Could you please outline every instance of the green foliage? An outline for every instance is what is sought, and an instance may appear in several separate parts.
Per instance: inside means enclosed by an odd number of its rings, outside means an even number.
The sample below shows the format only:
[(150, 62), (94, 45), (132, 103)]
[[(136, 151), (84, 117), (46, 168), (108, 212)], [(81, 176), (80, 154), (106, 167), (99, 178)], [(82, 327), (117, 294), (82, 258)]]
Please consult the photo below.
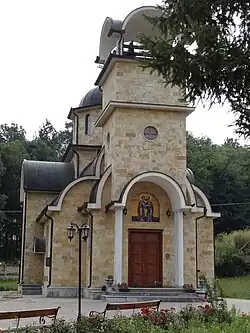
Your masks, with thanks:
[(217, 236), (215, 243), (215, 250), (216, 248), (215, 257), (215, 262), (216, 272), (217, 276), (226, 276), (231, 277), (245, 275), (250, 273), (250, 228), (245, 230), (234, 231), (228, 234), (227, 233), (223, 233)]
[(228, 0), (188, 0), (163, 0), (159, 8), (162, 14), (155, 18), (147, 18), (162, 34), (158, 37), (141, 36), (142, 47), (148, 50), (153, 57), (144, 61), (144, 66), (150, 68), (163, 76), (166, 84), (177, 85), (184, 91), (183, 98), (189, 103), (194, 103), (198, 99), (204, 100), (209, 99), (211, 105), (216, 102), (223, 103), (228, 102), (236, 116), (236, 124), (238, 128), (238, 132), (248, 137), (250, 136), (250, 118), (249, 114), (250, 100), (250, 43), (249, 39), (250, 27), (249, 0), (238, 0), (234, 1)]
[[(214, 211), (219, 211), (223, 217), (215, 221), (215, 233), (226, 232), (237, 229), (244, 228), (249, 225), (250, 203), (250, 186), (249, 188), (250, 178), (249, 151), (247, 147), (242, 147), (234, 139), (227, 139), (223, 145), (219, 145), (213, 144), (209, 138), (205, 137), (196, 138), (191, 134), (187, 132), (187, 165), (194, 173), (196, 180), (196, 185), (202, 189), (207, 196), (211, 203)], [(240, 203), (238, 206), (233, 203)], [(241, 203), (248, 203), (245, 205)]]

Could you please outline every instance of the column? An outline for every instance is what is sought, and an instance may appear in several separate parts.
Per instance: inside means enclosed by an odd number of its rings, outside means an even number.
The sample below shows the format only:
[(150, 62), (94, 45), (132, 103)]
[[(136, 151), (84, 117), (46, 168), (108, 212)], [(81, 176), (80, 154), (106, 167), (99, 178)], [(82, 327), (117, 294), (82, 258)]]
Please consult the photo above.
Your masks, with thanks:
[(176, 287), (182, 287), (184, 284), (184, 240), (183, 219), (183, 212), (177, 211), (175, 211), (174, 214), (174, 283)]
[(115, 283), (121, 283), (122, 281), (122, 258), (123, 252), (122, 254), (123, 242), (123, 207), (115, 208), (115, 231), (114, 252), (114, 277)]

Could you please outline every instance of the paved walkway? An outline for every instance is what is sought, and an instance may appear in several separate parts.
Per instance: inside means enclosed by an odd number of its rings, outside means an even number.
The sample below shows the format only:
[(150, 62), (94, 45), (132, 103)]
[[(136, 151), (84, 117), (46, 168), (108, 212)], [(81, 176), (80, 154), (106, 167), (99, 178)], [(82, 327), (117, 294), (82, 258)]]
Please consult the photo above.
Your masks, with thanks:
[[(47, 298), (40, 296), (20, 296), (14, 293), (0, 293), (0, 311), (22, 310), (27, 309), (45, 308), (56, 307), (60, 306), (58, 318), (62, 318), (66, 320), (72, 320), (76, 318), (77, 314), (77, 299), (67, 298), (68, 299), (58, 298)], [(96, 300), (92, 300), (82, 299), (82, 313), (86, 315), (92, 310), (99, 311), (103, 311), (106, 304), (104, 301)], [(237, 310), (244, 312), (250, 312), (250, 300), (242, 300), (228, 299), (227, 301), (230, 308), (234, 305), (236, 306)], [(187, 305), (187, 303), (161, 303), (161, 308), (174, 308), (177, 310)], [(9, 321), (0, 321), (0, 328), (5, 329), (14, 324)], [(26, 325), (34, 323), (33, 319), (22, 320), (22, 325)], [(128, 310), (124, 314), (130, 315), (132, 312)], [(196, 305), (200, 304), (194, 303)]]

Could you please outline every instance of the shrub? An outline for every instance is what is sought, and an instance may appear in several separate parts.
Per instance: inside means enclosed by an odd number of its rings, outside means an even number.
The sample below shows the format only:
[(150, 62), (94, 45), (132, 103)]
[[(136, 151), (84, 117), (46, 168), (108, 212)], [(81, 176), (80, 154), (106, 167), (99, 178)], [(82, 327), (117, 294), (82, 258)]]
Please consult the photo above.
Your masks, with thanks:
[(226, 277), (242, 276), (250, 273), (250, 268), (245, 258), (250, 255), (250, 229), (234, 231), (228, 234), (224, 233), (217, 236), (215, 243), (215, 267), (217, 276)]

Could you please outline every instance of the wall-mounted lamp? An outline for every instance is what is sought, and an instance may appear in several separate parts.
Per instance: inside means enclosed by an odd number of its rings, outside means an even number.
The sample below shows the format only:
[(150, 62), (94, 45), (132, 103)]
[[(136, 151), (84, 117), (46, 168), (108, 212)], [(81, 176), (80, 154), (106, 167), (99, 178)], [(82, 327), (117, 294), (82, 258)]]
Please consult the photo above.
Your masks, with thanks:
[(172, 214), (170, 210), (168, 209), (166, 213), (166, 214), (169, 218)]
[(124, 215), (127, 215), (127, 209), (128, 208), (124, 207), (123, 212)]

